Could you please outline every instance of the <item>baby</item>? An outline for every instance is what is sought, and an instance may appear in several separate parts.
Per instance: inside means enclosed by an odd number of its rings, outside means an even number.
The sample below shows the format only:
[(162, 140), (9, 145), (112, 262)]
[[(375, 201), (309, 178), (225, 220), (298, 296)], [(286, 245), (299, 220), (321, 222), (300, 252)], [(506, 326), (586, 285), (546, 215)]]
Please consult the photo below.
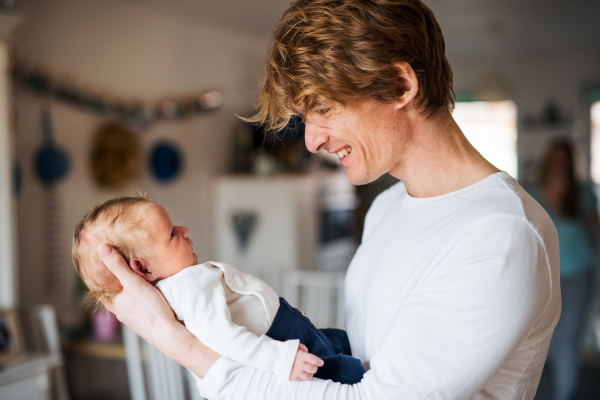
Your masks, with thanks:
[(89, 290), (86, 301), (101, 306), (123, 288), (118, 280), (103, 264), (96, 252), (97, 247), (104, 242), (110, 244), (122, 254), (132, 270), (146, 280), (156, 285), (166, 298), (179, 320), (183, 321), (187, 329), (203, 343), (218, 353), (240, 363), (263, 370), (270, 371), (286, 379), (295, 380), (309, 380), (320, 363), (319, 356), (325, 364), (314, 373), (314, 377), (352, 384), (360, 381), (365, 371), (359, 359), (352, 358), (346, 331), (335, 329), (317, 329), (308, 318), (281, 298), (265, 283), (226, 264), (217, 262), (198, 263), (198, 257), (193, 251), (193, 242), (188, 235), (188, 227), (174, 226), (167, 211), (159, 205), (144, 197), (123, 197), (110, 200), (89, 210), (76, 227), (73, 240), (73, 260), (78, 273)]

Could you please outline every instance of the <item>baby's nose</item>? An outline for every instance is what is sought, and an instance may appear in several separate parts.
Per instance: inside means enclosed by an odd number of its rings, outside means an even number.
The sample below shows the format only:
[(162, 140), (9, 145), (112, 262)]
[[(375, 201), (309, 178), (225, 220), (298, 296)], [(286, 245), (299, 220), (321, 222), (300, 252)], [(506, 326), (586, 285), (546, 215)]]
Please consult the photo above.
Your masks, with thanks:
[(189, 229), (187, 227), (183, 226), (181, 228), (180, 226), (182, 233), (183, 237), (186, 238), (187, 238), (189, 233)]

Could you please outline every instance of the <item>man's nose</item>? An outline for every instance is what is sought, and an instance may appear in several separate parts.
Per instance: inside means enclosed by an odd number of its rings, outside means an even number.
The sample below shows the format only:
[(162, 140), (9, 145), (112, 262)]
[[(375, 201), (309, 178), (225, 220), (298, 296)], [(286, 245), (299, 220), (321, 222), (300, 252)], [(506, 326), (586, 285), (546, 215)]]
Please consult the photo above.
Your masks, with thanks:
[(316, 126), (306, 122), (305, 129), (305, 143), (307, 148), (310, 152), (315, 153), (323, 149), (328, 139), (328, 137), (325, 128), (320, 128)]

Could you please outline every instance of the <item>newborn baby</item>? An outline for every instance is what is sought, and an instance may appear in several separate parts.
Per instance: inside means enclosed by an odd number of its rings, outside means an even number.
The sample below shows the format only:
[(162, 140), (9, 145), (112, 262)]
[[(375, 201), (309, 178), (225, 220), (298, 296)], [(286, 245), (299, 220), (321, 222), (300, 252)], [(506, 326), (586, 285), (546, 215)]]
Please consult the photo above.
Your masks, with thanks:
[[(132, 270), (149, 282), (156, 285), (166, 298), (179, 320), (183, 321), (187, 329), (206, 345), (218, 353), (240, 363), (262, 370), (270, 371), (286, 379), (307, 380), (316, 377), (346, 383), (357, 383), (365, 372), (360, 360), (350, 357), (350, 347), (345, 331), (334, 329), (317, 329), (309, 319), (282, 299), (265, 283), (226, 264), (217, 262), (198, 263), (198, 257), (193, 251), (193, 242), (188, 236), (188, 227), (174, 226), (167, 211), (159, 205), (143, 197), (123, 197), (110, 200), (89, 210), (76, 227), (73, 240), (73, 260), (77, 271), (88, 288), (87, 301), (100, 306), (122, 289), (116, 277), (104, 267), (96, 252), (97, 247), (104, 243), (110, 244), (122, 254)], [(325, 364), (317, 370), (321, 357)]]

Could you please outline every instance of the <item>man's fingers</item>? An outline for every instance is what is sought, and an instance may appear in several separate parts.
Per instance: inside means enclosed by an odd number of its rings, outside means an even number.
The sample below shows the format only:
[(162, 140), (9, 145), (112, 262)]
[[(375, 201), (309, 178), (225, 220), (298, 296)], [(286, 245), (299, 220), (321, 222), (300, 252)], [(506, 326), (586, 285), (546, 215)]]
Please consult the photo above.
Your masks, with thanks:
[(102, 244), (97, 249), (98, 254), (104, 264), (118, 279), (123, 287), (127, 286), (141, 278), (131, 270), (120, 253), (114, 250), (110, 245)]
[(299, 345), (299, 349), (304, 351), (307, 352), (308, 352), (308, 350), (306, 346), (304, 344), (300, 343)]

